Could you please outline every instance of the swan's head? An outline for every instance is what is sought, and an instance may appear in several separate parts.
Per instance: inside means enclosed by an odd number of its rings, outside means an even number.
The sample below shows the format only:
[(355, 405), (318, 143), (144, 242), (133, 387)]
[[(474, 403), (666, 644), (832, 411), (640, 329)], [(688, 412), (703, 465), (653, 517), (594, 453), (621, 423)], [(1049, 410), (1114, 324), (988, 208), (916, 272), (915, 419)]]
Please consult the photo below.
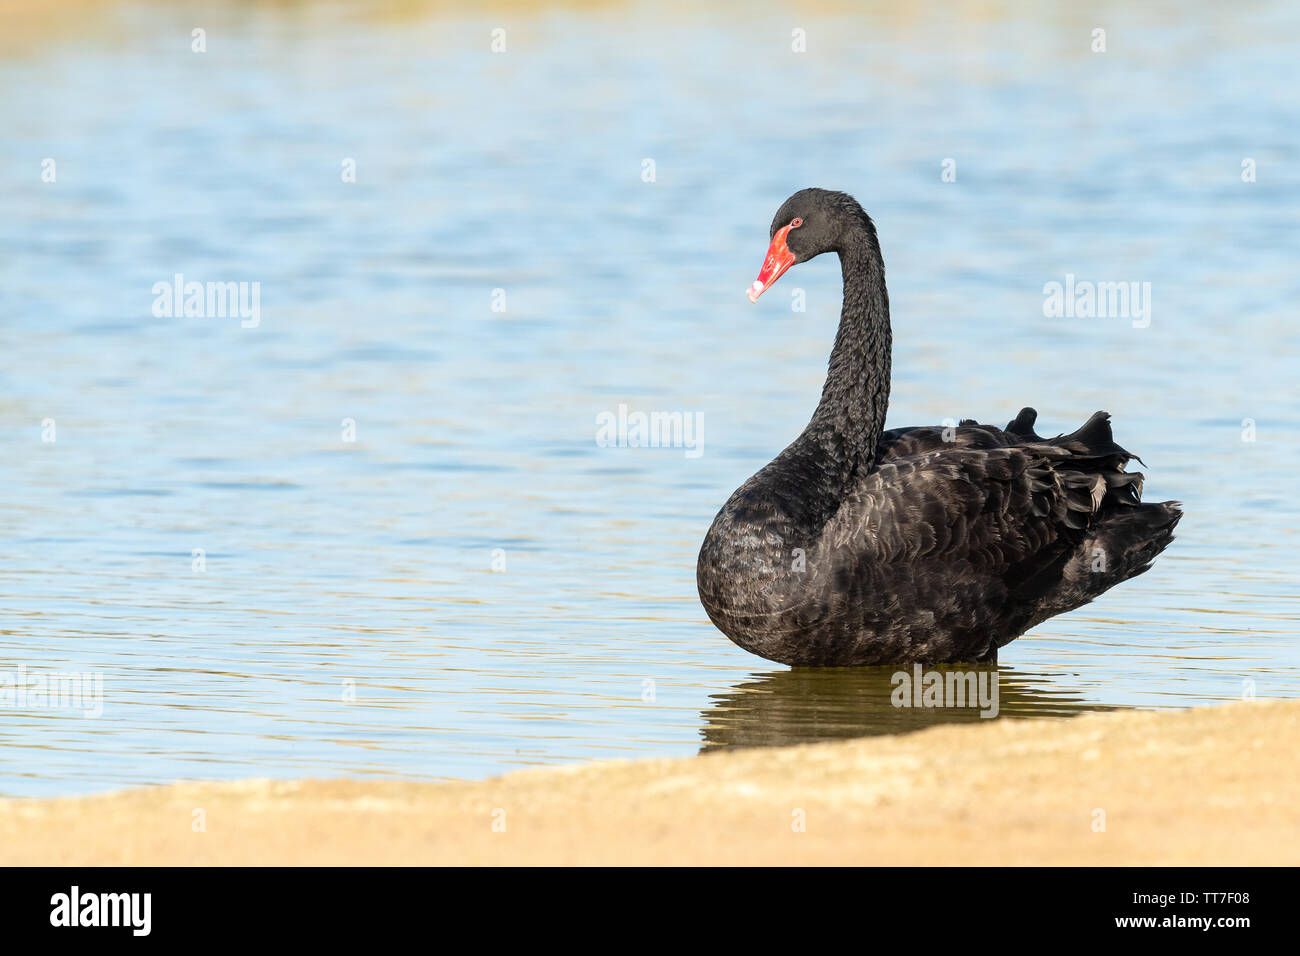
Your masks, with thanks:
[(748, 297), (753, 302), (793, 265), (806, 261), (826, 252), (840, 251), (847, 236), (865, 225), (870, 228), (870, 220), (857, 202), (848, 194), (817, 188), (799, 190), (783, 203), (773, 220), (770, 231), (770, 245), (759, 275), (748, 291)]

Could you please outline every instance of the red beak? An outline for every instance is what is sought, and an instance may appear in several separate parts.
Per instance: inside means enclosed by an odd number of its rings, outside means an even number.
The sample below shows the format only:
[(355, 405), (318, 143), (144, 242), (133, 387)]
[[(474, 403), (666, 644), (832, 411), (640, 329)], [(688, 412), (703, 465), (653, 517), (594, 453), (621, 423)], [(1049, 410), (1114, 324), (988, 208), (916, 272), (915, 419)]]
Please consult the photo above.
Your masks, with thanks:
[(795, 263), (795, 256), (787, 247), (786, 237), (793, 225), (787, 225), (778, 230), (772, 238), (765, 260), (757, 278), (748, 290), (748, 297), (752, 303), (785, 272)]

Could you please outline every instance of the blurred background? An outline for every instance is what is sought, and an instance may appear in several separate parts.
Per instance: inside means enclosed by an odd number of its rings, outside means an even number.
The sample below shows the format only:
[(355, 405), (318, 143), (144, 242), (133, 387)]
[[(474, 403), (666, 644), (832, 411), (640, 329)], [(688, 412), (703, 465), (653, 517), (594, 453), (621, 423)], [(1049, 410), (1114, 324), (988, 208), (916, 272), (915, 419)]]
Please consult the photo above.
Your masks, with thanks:
[[(1003, 649), (1001, 719), (1109, 708), (1183, 706), (1300, 691), (1296, 475), (1298, 441), (1299, 6), (1282, 2), (1219, 4), (573, 3), (342, 3), (0, 2), (0, 541), (0, 673), (82, 671), (103, 675), (103, 716), (0, 703), (0, 795), (60, 795), (189, 778), (395, 775), (423, 779), (480, 777), (527, 765), (898, 732), (975, 714), (891, 709), (889, 671), (789, 671), (743, 653), (710, 625), (694, 592), (695, 552), (729, 493), (797, 436), (815, 407), (838, 317), (841, 276), (829, 256), (795, 269), (755, 307), (743, 295), (761, 263), (774, 210), (794, 189), (814, 185), (852, 192), (876, 220), (888, 269), (895, 341), (891, 427), (970, 417), (1001, 425), (1032, 403), (1045, 436), (1074, 429), (1099, 407), (1113, 412), (1116, 440), (1146, 460), (1146, 498), (1186, 503), (1178, 540), (1149, 573)], [(701, 416), (703, 451), (599, 446), (596, 419), (620, 406)], [(1150, 320), (1044, 316), (1044, 284), (1077, 280), (1151, 283)], [(156, 315), (154, 286), (184, 280), (259, 283), (260, 318)]]

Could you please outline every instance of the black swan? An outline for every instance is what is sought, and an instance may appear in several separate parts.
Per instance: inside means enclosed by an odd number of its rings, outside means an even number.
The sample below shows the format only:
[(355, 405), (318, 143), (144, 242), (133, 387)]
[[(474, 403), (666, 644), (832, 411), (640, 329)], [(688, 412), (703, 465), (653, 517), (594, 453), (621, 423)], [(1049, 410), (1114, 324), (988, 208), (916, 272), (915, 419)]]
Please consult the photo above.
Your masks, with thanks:
[(771, 225), (768, 255), (748, 295), (752, 302), (793, 265), (827, 252), (839, 254), (843, 278), (842, 314), (820, 402), (803, 434), (733, 494), (712, 523), (698, 556), (697, 581), (701, 601), (713, 623), (741, 648), (781, 664), (821, 666), (996, 661), (998, 649), (1049, 617), (1077, 608), (1119, 583), (1143, 572), (1172, 539), (1181, 503), (1141, 504), (1142, 474), (1123, 470), (1134, 456), (1113, 442), (1108, 413), (1099, 411), (1074, 433), (1045, 440), (1034, 432), (1035, 410), (1025, 407), (1004, 430), (965, 419), (959, 426), (884, 429), (890, 386), (891, 332), (883, 261), (873, 222), (853, 198), (841, 192), (805, 188), (784, 202)]

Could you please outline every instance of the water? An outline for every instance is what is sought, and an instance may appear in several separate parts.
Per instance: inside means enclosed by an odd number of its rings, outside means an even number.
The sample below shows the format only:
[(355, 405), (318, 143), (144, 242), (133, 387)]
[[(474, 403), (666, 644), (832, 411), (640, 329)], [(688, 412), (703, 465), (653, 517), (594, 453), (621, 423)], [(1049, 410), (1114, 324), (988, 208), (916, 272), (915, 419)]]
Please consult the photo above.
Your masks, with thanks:
[[(1098, 407), (1114, 413), (1117, 439), (1147, 461), (1147, 499), (1186, 502), (1178, 541), (1148, 574), (1004, 649), (1002, 717), (1191, 704), (1299, 693), (1295, 472), (1300, 462), (1297, 197), (1296, 8), (1279, 2), (1217, 15), (1212, 8), (946, 11), (850, 14), (834, 6), (696, 11), (659, 4), (517, 8), (460, 19), (438, 5), (96, 5), (75, 18), (38, 13), (0, 33), (0, 414), (6, 494), (0, 508), (0, 673), (82, 670), (103, 674), (104, 715), (0, 705), (0, 794), (58, 795), (191, 778), (332, 776), (479, 777), (531, 765), (897, 732), (972, 714), (892, 709), (884, 672), (792, 672), (744, 654), (709, 625), (694, 592), (694, 557), (707, 525), (730, 491), (798, 434), (816, 402), (838, 314), (839, 271), (831, 258), (797, 267), (755, 307), (743, 295), (762, 261), (771, 214), (794, 188), (815, 184), (853, 191), (878, 221), (889, 273), (896, 342), (891, 427), (968, 416), (1001, 424), (1032, 403), (1044, 434), (1073, 429)], [(189, 280), (260, 282), (260, 326), (243, 329), (238, 318), (155, 318), (152, 287), (179, 272)], [(1043, 317), (1043, 285), (1069, 273), (1082, 280), (1151, 282), (1151, 321)], [(704, 453), (596, 446), (595, 418), (618, 407), (701, 414)], [(492, 54), (490, 30), (505, 25), (507, 52)], [(1108, 30), (1105, 54), (1088, 50), (1096, 25)], [(190, 51), (193, 27), (206, 29), (207, 53)], [(791, 52), (793, 28), (807, 30), (807, 53)], [(956, 160), (957, 182), (941, 182), (943, 159)], [(1241, 181), (1244, 157), (1256, 160), (1257, 182)]]

